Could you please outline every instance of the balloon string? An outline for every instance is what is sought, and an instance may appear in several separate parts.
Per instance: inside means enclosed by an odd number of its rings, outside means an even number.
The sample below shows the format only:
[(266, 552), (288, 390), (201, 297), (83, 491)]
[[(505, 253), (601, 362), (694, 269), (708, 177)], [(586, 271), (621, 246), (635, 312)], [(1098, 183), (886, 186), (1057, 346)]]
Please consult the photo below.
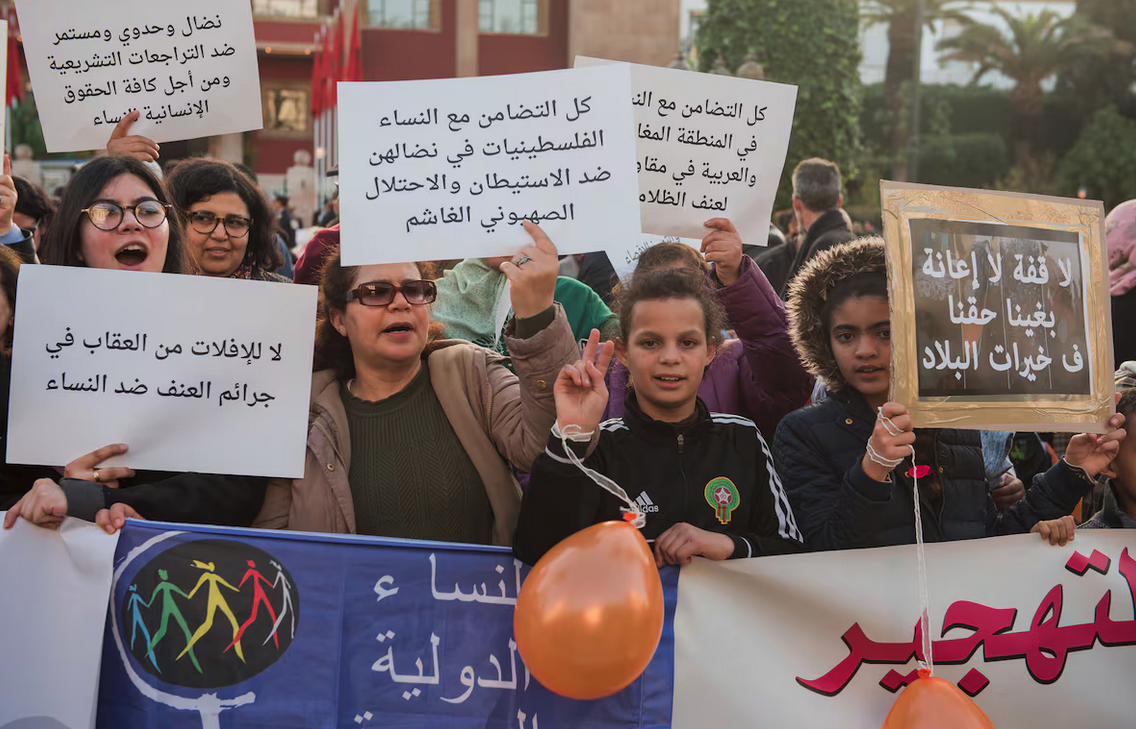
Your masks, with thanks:
[[(920, 674), (925, 677), (933, 675), (932, 643), (929, 626), (929, 593), (922, 522), (918, 477), (919, 470), (916, 464), (916, 449), (911, 445), (912, 468), (910, 473), (913, 479), (914, 510), (917, 554), (919, 603), (921, 612), (919, 622), (922, 646), (922, 659), (917, 654), (916, 659)], [(878, 408), (878, 419), (883, 423), (886, 430), (893, 436), (902, 432), (890, 419), (882, 415), (882, 408)]]
[(577, 424), (570, 424), (561, 430), (557, 422), (553, 427), (553, 434), (560, 438), (564, 451), (569, 461), (582, 471), (595, 483), (610, 494), (624, 502), (627, 506), (620, 509), (625, 513), (626, 520), (636, 528), (641, 529), (646, 525), (646, 519), (645, 514), (637, 504), (633, 501), (622, 487), (610, 478), (586, 466), (569, 446), (568, 441), (583, 442), (589, 442), (594, 432), (583, 433)]
[[(929, 592), (920, 505), (920, 498), (918, 482), (918, 469), (912, 468), (913, 483), (918, 571), (919, 601), (921, 610), (920, 625), (922, 640), (923, 660), (916, 659), (921, 670), (926, 670), (929, 675), (933, 675), (932, 643), (929, 626)], [(913, 466), (915, 461), (915, 452), (912, 446), (912, 460)]]

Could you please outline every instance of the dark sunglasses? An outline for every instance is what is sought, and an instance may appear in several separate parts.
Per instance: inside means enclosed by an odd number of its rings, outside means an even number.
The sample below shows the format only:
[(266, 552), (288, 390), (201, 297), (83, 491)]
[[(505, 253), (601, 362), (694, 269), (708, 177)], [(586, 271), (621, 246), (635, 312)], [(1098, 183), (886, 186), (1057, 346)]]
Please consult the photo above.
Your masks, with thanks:
[(364, 306), (388, 306), (394, 299), (396, 294), (401, 292), (409, 304), (419, 305), (431, 303), (435, 301), (437, 294), (437, 288), (434, 282), (426, 280), (412, 280), (404, 282), (400, 285), (384, 281), (365, 283), (360, 285), (355, 289), (347, 293), (346, 302), (356, 300)]

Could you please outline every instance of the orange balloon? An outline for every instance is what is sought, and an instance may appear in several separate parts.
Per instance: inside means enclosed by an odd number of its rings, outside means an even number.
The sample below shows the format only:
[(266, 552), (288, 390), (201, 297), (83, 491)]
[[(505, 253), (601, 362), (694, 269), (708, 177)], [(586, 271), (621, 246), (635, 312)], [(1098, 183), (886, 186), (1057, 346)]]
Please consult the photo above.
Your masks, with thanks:
[(546, 688), (572, 699), (595, 699), (613, 694), (629, 685), (644, 671), (656, 651), (661, 635), (664, 617), (662, 584), (651, 551), (638, 529), (625, 522), (609, 521), (588, 527), (557, 544), (538, 561), (523, 584), (516, 605), (514, 625), (517, 648), (527, 668)]
[(905, 688), (899, 695), (884, 721), (883, 729), (994, 729), (994, 725), (976, 704), (953, 683), (938, 677), (921, 676)]

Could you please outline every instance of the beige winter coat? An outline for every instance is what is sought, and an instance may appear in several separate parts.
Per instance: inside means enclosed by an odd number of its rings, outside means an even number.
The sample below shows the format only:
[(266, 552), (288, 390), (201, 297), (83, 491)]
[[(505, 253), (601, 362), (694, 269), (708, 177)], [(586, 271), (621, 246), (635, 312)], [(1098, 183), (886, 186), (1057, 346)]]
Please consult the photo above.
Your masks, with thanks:
[[(500, 355), (464, 341), (445, 340), (426, 347), (432, 386), (449, 420), (485, 486), (494, 515), (493, 540), (496, 545), (511, 545), (522, 496), (508, 463), (528, 472), (534, 459), (544, 450), (555, 418), (553, 385), (561, 367), (579, 359), (579, 349), (560, 305), (549, 327), (529, 339), (506, 338), (516, 375), (509, 371)], [(330, 369), (313, 374), (305, 475), (299, 479), (275, 479), (269, 484), (262, 509), (253, 526), (258, 527), (322, 532), (355, 533), (356, 526), (349, 480), (351, 457), (347, 417), (339, 392), (340, 385)], [(424, 444), (419, 458), (431, 458), (430, 444)]]

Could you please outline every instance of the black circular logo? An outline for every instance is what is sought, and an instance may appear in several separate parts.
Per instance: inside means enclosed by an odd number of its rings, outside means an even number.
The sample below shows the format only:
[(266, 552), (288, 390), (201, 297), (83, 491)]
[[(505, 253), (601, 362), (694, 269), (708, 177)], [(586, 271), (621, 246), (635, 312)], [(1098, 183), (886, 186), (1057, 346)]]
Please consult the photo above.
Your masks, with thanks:
[(162, 552), (140, 569), (127, 587), (121, 606), (120, 621), (123, 644), (145, 670), (166, 683), (192, 688), (216, 688), (237, 684), (261, 672), (283, 655), (295, 637), (299, 619), (299, 599), (295, 583), (284, 565), (266, 552), (237, 540), (210, 539), (183, 542)]

